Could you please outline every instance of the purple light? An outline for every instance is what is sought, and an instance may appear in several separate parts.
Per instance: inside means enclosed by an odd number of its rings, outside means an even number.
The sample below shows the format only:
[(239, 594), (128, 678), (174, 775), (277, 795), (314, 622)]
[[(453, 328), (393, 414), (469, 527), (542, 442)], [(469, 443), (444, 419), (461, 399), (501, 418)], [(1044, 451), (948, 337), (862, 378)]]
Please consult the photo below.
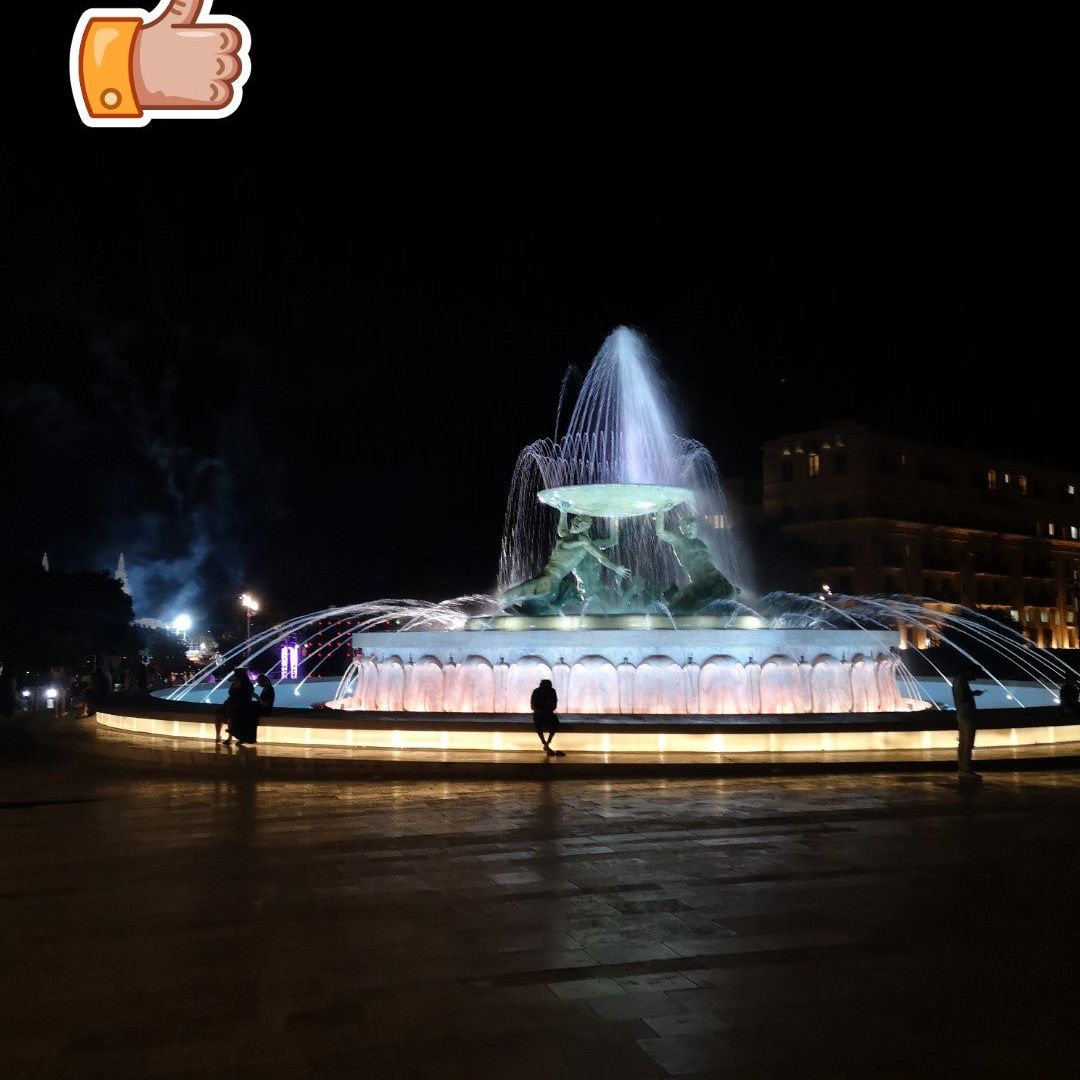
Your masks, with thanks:
[(282, 645), (280, 667), (282, 680), (289, 679), (294, 680), (298, 679), (299, 655), (299, 646), (292, 642)]

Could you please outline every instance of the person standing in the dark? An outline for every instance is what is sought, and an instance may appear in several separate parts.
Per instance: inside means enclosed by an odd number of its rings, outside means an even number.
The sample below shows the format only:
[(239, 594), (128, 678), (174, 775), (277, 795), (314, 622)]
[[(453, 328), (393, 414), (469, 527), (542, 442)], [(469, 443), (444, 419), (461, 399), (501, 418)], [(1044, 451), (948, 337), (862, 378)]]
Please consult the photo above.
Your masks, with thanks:
[(1080, 686), (1075, 675), (1069, 674), (1061, 686), (1059, 694), (1060, 712), (1067, 717), (1075, 717), (1080, 715)]
[(957, 715), (958, 733), (958, 775), (963, 779), (978, 780), (982, 778), (972, 769), (972, 755), (976, 732), (976, 708), (975, 697), (982, 694), (982, 690), (973, 690), (970, 685), (968, 672), (955, 676), (952, 682), (952, 692)]
[(8, 718), (14, 716), (16, 700), (14, 677), (10, 674), (5, 674), (5, 664), (0, 661), (0, 716)]
[(556, 712), (558, 701), (557, 694), (550, 680), (542, 679), (538, 687), (533, 690), (530, 701), (535, 729), (548, 756), (565, 756), (563, 751), (553, 749), (551, 743), (558, 728), (559, 722)]
[(104, 703), (110, 691), (110, 682), (102, 668), (95, 662), (94, 668), (90, 676), (84, 696), (85, 710), (85, 717), (92, 717)]

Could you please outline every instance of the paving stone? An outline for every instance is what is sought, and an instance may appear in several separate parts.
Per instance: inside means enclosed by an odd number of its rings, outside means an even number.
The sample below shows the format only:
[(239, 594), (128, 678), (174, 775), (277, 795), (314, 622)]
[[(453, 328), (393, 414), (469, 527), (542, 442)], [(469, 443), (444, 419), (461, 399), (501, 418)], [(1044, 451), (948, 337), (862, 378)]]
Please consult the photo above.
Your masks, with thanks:
[(1080, 778), (1070, 773), (990, 773), (976, 796), (930, 775), (643, 781), (488, 782), (189, 779), (120, 771), (36, 751), (6, 753), (1, 732), (0, 813), (0, 944), (8, 992), (0, 1018), (0, 1075), (13, 1078), (234, 1077), (470, 1077), (621, 1080), (672, 1075), (750, 1078), (876, 1076), (1071, 1076), (1080, 1073), (1073, 990), (1080, 954), (1074, 907), (1080, 884)]

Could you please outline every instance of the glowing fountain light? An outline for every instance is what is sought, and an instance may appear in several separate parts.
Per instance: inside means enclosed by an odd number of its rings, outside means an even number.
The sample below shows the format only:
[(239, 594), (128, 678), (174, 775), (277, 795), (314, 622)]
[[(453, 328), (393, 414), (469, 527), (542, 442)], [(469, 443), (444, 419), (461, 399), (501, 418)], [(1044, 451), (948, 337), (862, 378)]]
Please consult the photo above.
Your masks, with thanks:
[(298, 679), (299, 663), (299, 647), (296, 642), (291, 641), (282, 645), (280, 653), (280, 668), (282, 680), (294, 680)]

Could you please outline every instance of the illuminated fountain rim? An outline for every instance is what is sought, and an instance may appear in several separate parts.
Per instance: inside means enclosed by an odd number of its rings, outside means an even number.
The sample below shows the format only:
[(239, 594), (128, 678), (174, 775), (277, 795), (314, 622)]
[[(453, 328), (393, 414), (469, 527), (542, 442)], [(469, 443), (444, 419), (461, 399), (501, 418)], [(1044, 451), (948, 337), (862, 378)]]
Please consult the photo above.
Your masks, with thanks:
[[(722, 754), (713, 763), (729, 764), (744, 755), (767, 754), (772, 766), (785, 760), (839, 763), (844, 754), (874, 752), (874, 767), (911, 760), (955, 762), (956, 730), (952, 712), (923, 711), (895, 713), (727, 716), (687, 725), (674, 716), (567, 718), (559, 734), (559, 744), (572, 754), (592, 756), (600, 769), (616, 764), (623, 755), (651, 755), (652, 764), (664, 769)], [(537, 757), (537, 740), (528, 716), (487, 715), (466, 719), (446, 713), (377, 714), (284, 709), (259, 724), (259, 743), (307, 754), (317, 746), (323, 754), (364, 757), (365, 751), (509, 752), (520, 761)], [(1041, 748), (1044, 756), (1073, 753), (1080, 738), (1080, 725), (1063, 720), (1056, 707), (1030, 708), (1026, 711), (996, 708), (981, 711), (977, 751), (981, 760), (1011, 760), (1025, 748)], [(116, 701), (95, 716), (96, 724), (119, 733), (168, 737), (186, 743), (202, 740), (213, 765), (232, 760), (214, 750), (214, 706)], [(184, 768), (196, 763), (182, 745), (169, 744)], [(408, 763), (405, 756), (392, 762), (380, 758), (380, 769)], [(451, 776), (455, 769), (448, 759), (439, 765)], [(1034, 684), (1008, 683), (1010, 693)], [(332, 764), (333, 756), (320, 759), (324, 765)], [(466, 772), (473, 762), (461, 761)]]
[(550, 488), (539, 491), (538, 500), (561, 511), (598, 518), (627, 518), (665, 511), (693, 499), (693, 492), (687, 488), (669, 485), (641, 484), (592, 484)]

